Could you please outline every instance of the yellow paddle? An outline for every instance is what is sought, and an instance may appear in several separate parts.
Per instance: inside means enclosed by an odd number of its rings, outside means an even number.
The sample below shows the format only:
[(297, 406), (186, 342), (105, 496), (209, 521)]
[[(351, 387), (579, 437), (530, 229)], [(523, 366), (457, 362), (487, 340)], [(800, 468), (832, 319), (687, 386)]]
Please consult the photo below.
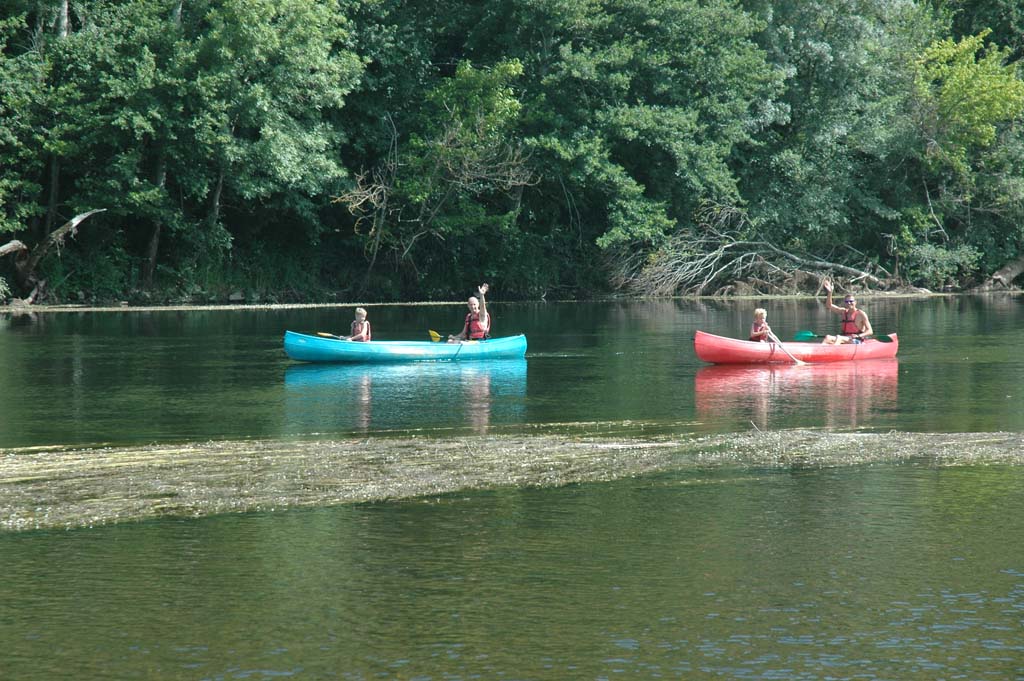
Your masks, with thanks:
[(427, 330), (432, 342), (439, 342), (441, 339), (441, 335), (437, 332), (433, 330)]

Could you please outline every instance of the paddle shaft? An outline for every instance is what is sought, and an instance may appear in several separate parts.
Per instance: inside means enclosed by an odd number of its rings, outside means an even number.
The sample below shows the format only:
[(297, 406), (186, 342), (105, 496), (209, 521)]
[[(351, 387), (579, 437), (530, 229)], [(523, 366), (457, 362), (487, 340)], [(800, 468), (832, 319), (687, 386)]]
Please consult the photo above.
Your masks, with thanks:
[(795, 364), (801, 365), (806, 363), (802, 361), (793, 356), (780, 340), (776, 337), (774, 333), (768, 330), (768, 337), (776, 343), (778, 347), (782, 349), (784, 353), (791, 358)]
[[(824, 338), (827, 336), (818, 334), (812, 331), (807, 330), (797, 332), (794, 337), (794, 340), (801, 341)], [(873, 335), (869, 338), (880, 342), (885, 343), (889, 343), (893, 342), (892, 338), (884, 334), (882, 335)]]

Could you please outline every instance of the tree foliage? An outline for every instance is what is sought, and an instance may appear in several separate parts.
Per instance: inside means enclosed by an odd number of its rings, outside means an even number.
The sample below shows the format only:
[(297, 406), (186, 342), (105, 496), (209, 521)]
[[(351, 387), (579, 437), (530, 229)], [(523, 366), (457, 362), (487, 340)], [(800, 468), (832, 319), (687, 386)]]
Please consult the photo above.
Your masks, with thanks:
[[(643, 294), (728, 289), (733, 278), (800, 286), (797, 270), (851, 268), (881, 282), (939, 286), (977, 281), (1024, 254), (1024, 87), (1018, 65), (1024, 54), (1020, 4), (1003, 0), (491, 0), (443, 4), (378, 0), (10, 0), (0, 14), (0, 245), (17, 238), (31, 250), (74, 215), (106, 208), (39, 265), (54, 298), (130, 296), (205, 300), (242, 288), (259, 295), (305, 299), (327, 295), (378, 299), (445, 298), (485, 279), (505, 296), (535, 297), (626, 287)], [(688, 276), (686, 262), (712, 263), (721, 281)], [(709, 205), (730, 218), (729, 230), (709, 230)], [(0, 256), (0, 277), (13, 281), (15, 255)], [(742, 252), (734, 269), (720, 256)]]

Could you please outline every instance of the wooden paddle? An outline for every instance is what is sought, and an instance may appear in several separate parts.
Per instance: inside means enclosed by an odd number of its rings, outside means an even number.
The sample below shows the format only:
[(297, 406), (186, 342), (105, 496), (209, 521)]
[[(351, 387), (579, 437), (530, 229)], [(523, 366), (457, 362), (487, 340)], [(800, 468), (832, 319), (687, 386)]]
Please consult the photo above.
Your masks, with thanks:
[[(796, 333), (794, 337), (794, 341), (807, 341), (825, 338), (825, 336), (817, 334), (809, 330), (804, 330)], [(877, 336), (872, 336), (869, 338), (885, 343), (892, 343), (892, 338), (885, 334)]]
[(769, 330), (767, 334), (769, 338), (777, 344), (779, 348), (781, 348), (785, 354), (791, 358), (795, 364), (800, 365), (806, 364), (806, 362), (798, 359), (794, 356), (788, 351), (780, 340)]

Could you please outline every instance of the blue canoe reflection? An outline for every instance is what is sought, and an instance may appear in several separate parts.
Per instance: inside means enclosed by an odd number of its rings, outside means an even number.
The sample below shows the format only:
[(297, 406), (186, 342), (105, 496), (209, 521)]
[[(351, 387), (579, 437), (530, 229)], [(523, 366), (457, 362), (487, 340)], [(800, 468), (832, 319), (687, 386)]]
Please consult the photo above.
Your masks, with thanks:
[(401, 364), (314, 364), (289, 366), (285, 373), (287, 429), (291, 435), (353, 431), (378, 431), (438, 428), (470, 429), (483, 434), (492, 425), (521, 423), (525, 416), (527, 362), (524, 358), (471, 363), (451, 362)]
[(704, 367), (695, 376), (695, 400), (698, 417), (725, 421), (730, 417), (751, 421), (760, 428), (811, 427), (885, 427), (888, 423), (887, 414), (893, 414), (898, 406), (899, 360), (894, 359), (802, 365), (720, 365)]

